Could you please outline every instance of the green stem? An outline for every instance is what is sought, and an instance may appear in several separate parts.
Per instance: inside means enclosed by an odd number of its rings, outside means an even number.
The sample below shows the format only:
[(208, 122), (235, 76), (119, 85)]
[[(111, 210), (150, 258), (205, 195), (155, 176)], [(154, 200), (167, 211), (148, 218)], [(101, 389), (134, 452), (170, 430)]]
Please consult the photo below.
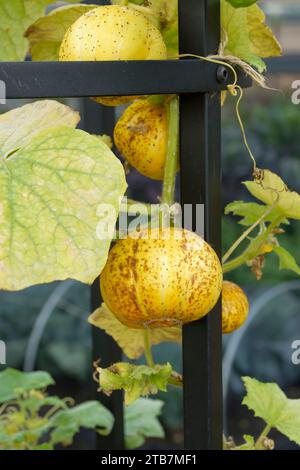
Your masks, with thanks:
[[(252, 241), (243, 253), (232, 260), (227, 262), (223, 264), (223, 273), (226, 273), (238, 268), (249, 261), (255, 258), (259, 253), (257, 249), (253, 250)], [(263, 234), (262, 234), (254, 240), (255, 244), (255, 247), (259, 246), (260, 249), (262, 243), (266, 241), (274, 228), (280, 224), (283, 218), (282, 216), (277, 217), (272, 223), (270, 223), (268, 227)]]
[(145, 356), (146, 360), (149, 367), (153, 368), (155, 365), (152, 354), (151, 347), (151, 338), (149, 329), (145, 329), (144, 332), (144, 338)]
[(267, 437), (270, 431), (271, 431), (271, 427), (270, 425), (266, 425), (266, 426), (257, 440), (254, 447), (256, 451), (257, 450), (266, 450), (262, 443), (262, 439)]
[[(152, 354), (151, 347), (151, 339), (150, 330), (145, 328), (144, 333), (144, 341), (145, 355), (146, 361), (149, 367), (154, 368), (155, 364)], [(183, 380), (181, 375), (176, 372), (173, 371), (171, 376), (168, 380), (168, 384), (181, 387), (183, 386)]]
[(251, 226), (237, 239), (225, 254), (223, 257), (222, 262), (225, 263), (229, 258), (232, 254), (238, 247), (248, 236), (257, 226), (264, 222), (267, 216), (271, 213), (274, 208), (273, 204), (271, 207), (269, 207), (267, 211)]
[(170, 101), (168, 108), (168, 138), (167, 151), (164, 175), (162, 195), (161, 202), (170, 206), (172, 206), (174, 202), (176, 176), (178, 168), (178, 158), (179, 136), (179, 101), (177, 96)]
[(234, 270), (238, 268), (244, 264), (248, 261), (248, 257), (246, 253), (243, 254), (228, 262), (223, 265), (223, 274)]

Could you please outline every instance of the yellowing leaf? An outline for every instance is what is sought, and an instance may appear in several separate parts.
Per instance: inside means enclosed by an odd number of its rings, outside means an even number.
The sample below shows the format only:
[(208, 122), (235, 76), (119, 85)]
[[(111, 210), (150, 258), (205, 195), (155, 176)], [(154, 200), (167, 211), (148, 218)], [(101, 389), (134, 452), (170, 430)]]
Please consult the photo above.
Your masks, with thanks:
[[(103, 302), (101, 307), (89, 316), (89, 322), (93, 325), (104, 330), (107, 333), (114, 338), (125, 354), (131, 359), (139, 358), (144, 352), (144, 338), (145, 330), (135, 329), (129, 328), (121, 323)], [(168, 328), (158, 328), (149, 330), (152, 344), (158, 344), (162, 342), (181, 341), (181, 328), (177, 327), (170, 327)]]
[(42, 100), (22, 106), (0, 115), (0, 149), (2, 158), (11, 152), (28, 144), (32, 138), (38, 134), (42, 130), (61, 125), (66, 127), (75, 128), (80, 120), (80, 114), (67, 106), (53, 100)]
[(59, 57), (59, 51), (62, 40), (68, 28), (80, 17), (80, 16), (100, 5), (68, 5), (54, 10), (46, 16), (40, 18), (28, 28), (25, 35), (29, 41), (31, 57), (35, 61), (57, 61)]
[(263, 72), (265, 68), (265, 64), (261, 58), (276, 56), (281, 55), (281, 47), (277, 40), (270, 29), (265, 23), (265, 16), (263, 12), (257, 5), (253, 5), (246, 8), (235, 8), (225, 0), (221, 0), (221, 14), (222, 42), (224, 46), (224, 54), (236, 56), (244, 61), (257, 68), (259, 72)]
[(253, 53), (263, 58), (271, 57), (280, 56), (282, 52), (281, 46), (275, 37), (272, 31), (265, 23), (266, 17), (262, 9), (257, 5), (253, 5), (247, 9), (247, 20), (250, 42), (251, 40), (251, 49)]
[[(20, 126), (22, 107), (14, 125), (11, 116), (12, 110), (0, 118), (0, 153), (2, 157), (0, 172), (0, 288), (8, 290), (18, 290), (32, 285), (71, 278), (90, 284), (98, 275), (106, 261), (120, 204), (120, 200), (126, 188), (124, 169), (119, 161), (110, 150), (100, 139), (85, 132), (64, 126), (58, 126), (55, 120), (52, 128), (45, 128), (36, 134), (35, 129), (37, 125), (35, 113), (29, 112), (29, 106), (39, 109), (35, 104), (23, 106), (23, 120), (27, 127), (28, 140)], [(65, 112), (65, 124), (75, 125), (78, 119), (71, 108), (69, 119), (64, 107), (62, 116)], [(11, 135), (7, 146), (7, 122), (11, 123)], [(51, 108), (50, 118), (55, 114)], [(58, 122), (62, 115), (58, 111)], [(48, 117), (48, 127), (52, 124)], [(63, 105), (57, 104), (58, 110)]]
[[(44, 15), (45, 9), (49, 4), (53, 3), (53, 0), (0, 0), (0, 16), (1, 20), (0, 25), (0, 41), (1, 45), (0, 56), (0, 61), (20, 61), (24, 60), (28, 49), (28, 42), (24, 35), (24, 33), (29, 26), (36, 20)], [(75, 2), (79, 3), (80, 0), (65, 0), (70, 3)]]
[(256, 416), (262, 418), (271, 428), (275, 428), (279, 431), (287, 436), (291, 440), (300, 445), (300, 399), (288, 399), (281, 389), (274, 383), (262, 383), (249, 377), (244, 377), (243, 379), (247, 392), (247, 394), (243, 401), (243, 402), (249, 409), (253, 410)]
[(166, 391), (168, 383), (168, 381), (172, 374), (172, 368), (170, 364), (160, 365), (156, 365), (153, 367), (149, 367), (144, 365), (138, 366), (127, 363), (117, 363), (106, 369), (98, 367), (97, 370), (100, 388), (101, 391), (109, 395), (115, 390), (125, 390), (125, 404), (129, 405), (141, 397), (147, 396), (151, 394), (155, 394), (159, 391)]
[(276, 202), (276, 210), (281, 212), (280, 213), (287, 218), (300, 219), (300, 195), (294, 191), (290, 191), (280, 177), (274, 173), (268, 170), (263, 170), (261, 181), (249, 181), (244, 183), (247, 188), (252, 195), (263, 202), (268, 205), (272, 205)]

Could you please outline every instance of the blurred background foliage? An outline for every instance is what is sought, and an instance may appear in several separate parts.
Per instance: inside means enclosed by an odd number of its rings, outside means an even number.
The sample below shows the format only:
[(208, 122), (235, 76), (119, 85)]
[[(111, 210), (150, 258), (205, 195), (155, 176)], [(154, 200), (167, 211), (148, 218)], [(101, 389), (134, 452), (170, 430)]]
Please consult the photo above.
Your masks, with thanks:
[[(0, 339), (7, 343), (7, 365), (21, 370), (24, 366), (24, 357), (30, 353), (34, 368), (49, 371), (56, 379), (56, 393), (73, 396), (77, 401), (91, 398), (93, 387), (91, 377), (92, 370), (91, 327), (85, 320), (90, 312), (90, 288), (73, 281), (63, 297), (58, 299), (44, 328), (36, 355), (32, 353), (32, 344), (37, 345), (32, 339), (31, 335), (49, 297), (58, 289), (60, 283), (33, 287), (17, 293), (0, 292)], [(249, 375), (263, 381), (273, 381), (278, 383), (290, 397), (300, 398), (300, 367), (291, 363), (291, 344), (296, 339), (300, 339), (300, 283), (280, 294), (276, 287), (295, 279), (295, 275), (287, 271), (279, 271), (276, 258), (271, 255), (267, 260), (262, 280), (258, 283), (248, 267), (243, 267), (226, 277), (245, 288), (253, 307), (272, 288), (270, 299), (258, 312), (257, 316), (243, 328), (242, 337), (234, 361), (229, 370), (223, 370), (230, 377), (224, 377), (224, 383), (228, 379), (228, 387), (225, 406), (225, 424), (227, 432), (235, 436), (238, 442), (243, 434), (260, 433), (261, 425), (241, 404), (243, 389), (240, 379), (241, 375)], [(241, 110), (248, 137), (259, 167), (266, 167), (280, 174), (289, 186), (300, 192), (300, 107), (291, 103), (291, 84), (297, 77), (295, 73), (270, 76), (270, 84), (281, 91), (268, 91), (255, 88), (246, 91)], [(250, 198), (240, 182), (251, 178), (251, 163), (244, 148), (235, 116), (233, 99), (229, 98), (223, 110), (223, 206), (233, 200)], [(300, 0), (283, 2), (273, 0), (262, 2), (262, 6), (269, 12), (269, 21), (283, 44), (285, 54), (294, 54), (291, 60), (295, 62), (295, 53), (300, 61), (300, 48), (295, 31), (296, 26), (299, 34), (300, 10)], [(165, 448), (182, 445), (182, 401), (181, 392), (172, 388), (169, 393), (160, 395), (166, 402), (163, 412), (163, 420), (167, 434), (167, 442), (160, 445)], [(135, 171), (131, 171), (127, 179), (132, 190), (130, 196), (143, 201), (156, 202), (160, 184), (144, 178)], [(287, 229), (286, 234), (280, 236), (282, 245), (292, 252), (300, 264), (300, 223), (294, 222)], [(180, 372), (181, 366), (180, 347), (173, 344), (162, 344), (153, 349), (158, 362), (170, 361)], [(225, 217), (223, 221), (223, 247), (225, 251), (243, 230), (234, 217)], [(224, 338), (224, 353), (236, 342), (237, 332)], [(278, 448), (295, 448), (285, 438), (276, 435)], [(80, 109), (80, 102), (68, 99), (67, 104)], [(6, 108), (24, 104), (12, 100)], [(91, 444), (87, 441), (87, 449)]]

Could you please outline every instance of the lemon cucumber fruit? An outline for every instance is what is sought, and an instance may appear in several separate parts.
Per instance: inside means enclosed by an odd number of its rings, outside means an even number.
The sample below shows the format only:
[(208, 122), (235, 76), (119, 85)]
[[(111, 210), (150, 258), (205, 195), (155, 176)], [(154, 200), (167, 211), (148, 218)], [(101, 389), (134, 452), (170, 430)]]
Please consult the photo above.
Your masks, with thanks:
[[(111, 5), (98, 7), (88, 12), (77, 19), (66, 32), (61, 45), (59, 55), (59, 60), (64, 61), (96, 61), (137, 60), (162, 60), (167, 58), (167, 50), (164, 41), (160, 32), (143, 14), (125, 6)], [(96, 98), (97, 101), (103, 104), (114, 106), (130, 101), (136, 97), (106, 97)]]
[(129, 237), (116, 243), (110, 252), (107, 263), (100, 277), (100, 282), (102, 297), (107, 306), (122, 323), (131, 328), (153, 328), (180, 325), (197, 320), (209, 313), (216, 303), (220, 295), (222, 287), (222, 268), (217, 255), (210, 245), (197, 235), (189, 231), (176, 228), (158, 228), (156, 229), (144, 229), (138, 232), (132, 232)]
[(162, 180), (164, 176), (164, 170), (166, 158), (168, 139), (168, 119), (166, 105), (161, 105), (153, 104), (146, 100), (138, 100), (133, 103), (127, 108), (118, 121), (114, 130), (114, 137), (115, 145), (129, 164), (145, 176), (155, 180)]

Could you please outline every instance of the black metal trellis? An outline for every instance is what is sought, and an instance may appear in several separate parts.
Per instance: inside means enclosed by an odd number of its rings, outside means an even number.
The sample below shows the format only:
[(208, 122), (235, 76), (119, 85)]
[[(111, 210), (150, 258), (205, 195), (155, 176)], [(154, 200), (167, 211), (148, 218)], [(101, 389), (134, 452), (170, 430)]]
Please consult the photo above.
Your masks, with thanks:
[[(231, 71), (217, 65), (197, 60), (186, 59), (181, 61), (105, 62), (54, 63), (48, 62), (0, 63), (0, 77), (7, 85), (7, 98), (85, 97), (96, 96), (176, 93), (181, 95), (181, 202), (195, 205), (201, 203), (205, 205), (205, 237), (220, 254), (221, 247), (221, 169), (220, 158), (221, 154), (220, 93), (232, 80)], [(222, 449), (222, 382), (221, 319), (219, 304), (210, 315), (202, 320), (184, 327), (183, 352), (185, 449)], [(180, 52), (206, 55), (216, 51), (219, 43), (220, 23), (219, 14), (220, 0), (179, 0)], [(83, 115), (84, 128), (88, 131), (112, 134), (114, 119), (113, 111), (86, 100)], [(109, 437), (99, 439), (98, 448), (114, 450), (124, 448), (122, 396), (116, 393), (109, 398), (101, 398), (114, 413), (116, 422), (113, 432)], [(103, 332), (93, 329), (93, 359), (100, 358), (104, 366), (120, 360), (121, 352), (112, 339)], [(97, 279), (92, 288), (92, 307), (96, 308), (101, 302)], [(240, 86), (249, 86), (251, 81), (240, 75)], [(109, 1), (88, 1), (87, 3), (107, 4)]]

